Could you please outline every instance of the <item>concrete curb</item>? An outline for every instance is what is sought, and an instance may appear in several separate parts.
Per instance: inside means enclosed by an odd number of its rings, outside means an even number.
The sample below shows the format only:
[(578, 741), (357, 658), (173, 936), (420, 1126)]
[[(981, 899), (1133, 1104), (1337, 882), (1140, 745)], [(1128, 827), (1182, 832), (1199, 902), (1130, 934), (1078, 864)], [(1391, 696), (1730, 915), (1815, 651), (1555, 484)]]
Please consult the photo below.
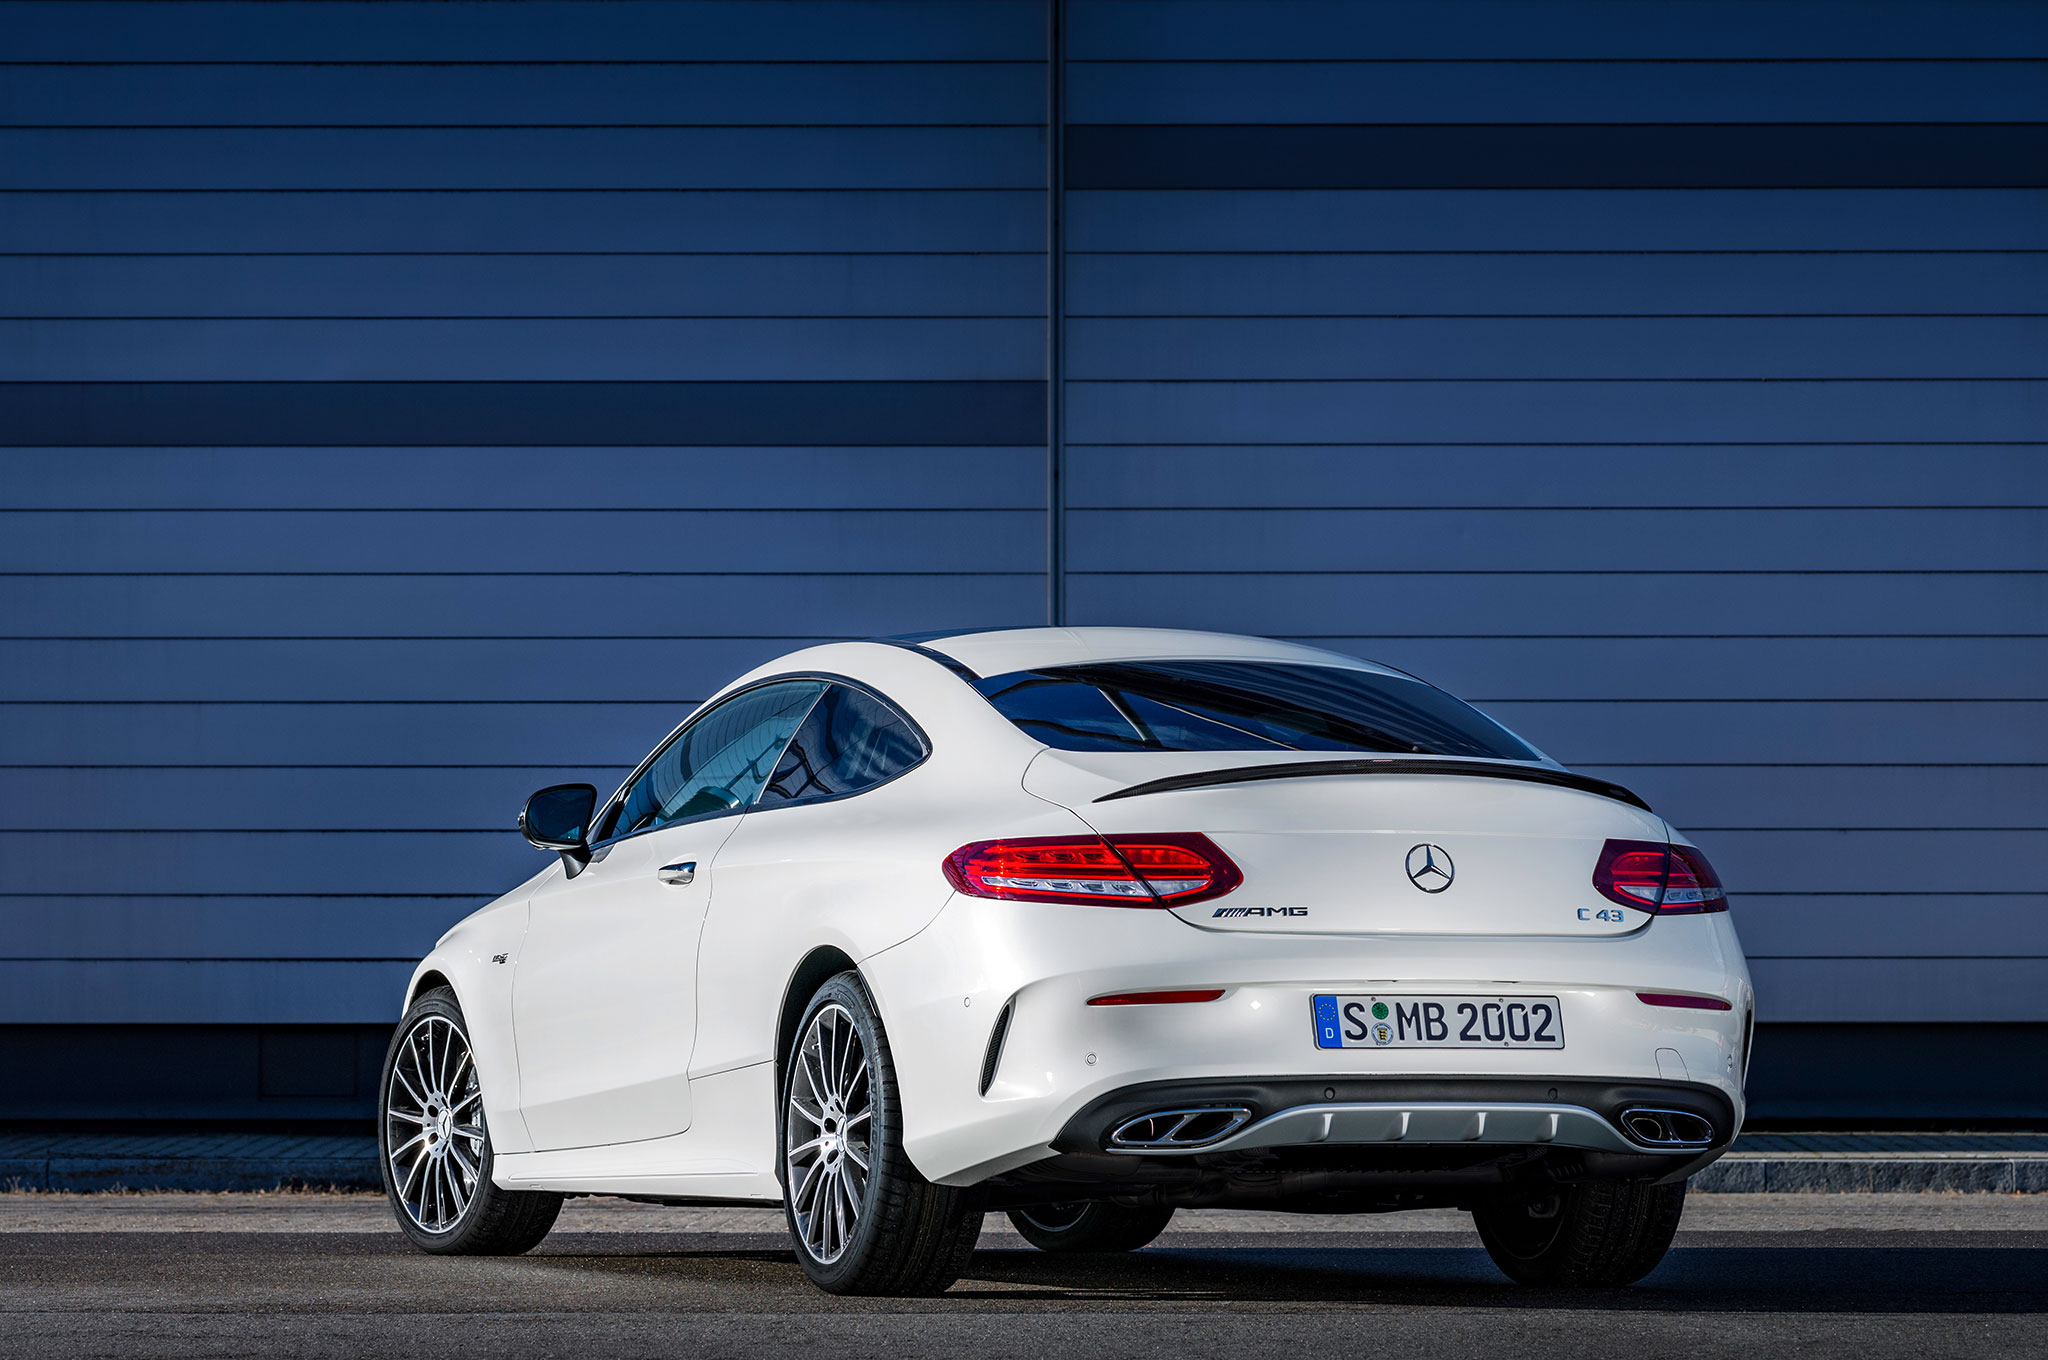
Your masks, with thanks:
[(1698, 1193), (1882, 1193), (1903, 1192), (2048, 1193), (2048, 1158), (1965, 1155), (1924, 1154), (1904, 1157), (1858, 1156), (1728, 1156), (1690, 1178), (1689, 1187)]
[(382, 1189), (378, 1166), (374, 1159), (342, 1158), (131, 1157), (111, 1156), (55, 1156), (43, 1158), (0, 1158), (0, 1189), (81, 1192), (117, 1190), (262, 1191), (285, 1189)]

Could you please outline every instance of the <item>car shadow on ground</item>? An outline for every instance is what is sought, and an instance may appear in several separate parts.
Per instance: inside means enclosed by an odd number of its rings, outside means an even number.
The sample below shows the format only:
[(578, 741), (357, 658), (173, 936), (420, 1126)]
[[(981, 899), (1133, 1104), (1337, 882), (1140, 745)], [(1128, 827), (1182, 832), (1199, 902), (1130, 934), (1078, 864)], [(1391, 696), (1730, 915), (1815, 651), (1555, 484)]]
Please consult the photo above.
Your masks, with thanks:
[[(1574, 1290), (1521, 1287), (1501, 1276), (1482, 1250), (1461, 1246), (1160, 1247), (1114, 1256), (1058, 1256), (1025, 1249), (977, 1251), (962, 1278), (934, 1304), (1184, 1305), (1247, 1303), (1679, 1312), (1896, 1313), (2048, 1313), (2048, 1245), (1796, 1245), (1679, 1247), (1644, 1281), (1626, 1289)], [(727, 1273), (761, 1283), (809, 1290), (788, 1249), (605, 1250), (555, 1251), (540, 1257), (597, 1273), (685, 1276), (706, 1284)]]

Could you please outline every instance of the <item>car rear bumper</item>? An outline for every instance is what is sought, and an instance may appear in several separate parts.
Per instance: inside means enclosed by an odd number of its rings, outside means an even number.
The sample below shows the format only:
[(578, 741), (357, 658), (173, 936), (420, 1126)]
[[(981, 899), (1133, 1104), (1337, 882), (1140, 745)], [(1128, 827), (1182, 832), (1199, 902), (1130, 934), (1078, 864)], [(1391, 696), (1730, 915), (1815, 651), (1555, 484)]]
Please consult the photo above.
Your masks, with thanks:
[[(1575, 1148), (1608, 1152), (1690, 1156), (1726, 1145), (1735, 1136), (1735, 1107), (1725, 1093), (1708, 1085), (1556, 1079), (1346, 1077), (1153, 1082), (1127, 1088), (1093, 1100), (1066, 1123), (1052, 1146), (1059, 1152), (1151, 1156), (1189, 1156), (1276, 1147), (1472, 1145)], [(1171, 1122), (1182, 1132), (1176, 1137), (1164, 1127)], [(1195, 1117), (1172, 1121), (1182, 1111)]]
[[(1664, 1162), (1727, 1143), (1741, 1125), (1744, 1026), (1753, 1003), (1746, 969), (1725, 916), (1674, 917), (1623, 939), (1259, 935), (1198, 930), (1162, 912), (1034, 905), (956, 898), (921, 935), (861, 962), (890, 1035), (903, 1103), (906, 1152), (929, 1179), (968, 1186), (1058, 1154), (1141, 1158), (1110, 1152), (1096, 1115), (1163, 1092), (1248, 1111), (1229, 1136), (1270, 1147), (1548, 1146)], [(1563, 1006), (1564, 1048), (1317, 1048), (1311, 1000), (1318, 993), (1555, 995)], [(1618, 1123), (1628, 1101), (1706, 1118), (1713, 1141), (1665, 1150), (1647, 1149)], [(1213, 1002), (1099, 1007), (1088, 1001), (1114, 992), (1220, 989)], [(1724, 997), (1727, 1011), (1663, 1009), (1640, 1002), (1639, 989)]]

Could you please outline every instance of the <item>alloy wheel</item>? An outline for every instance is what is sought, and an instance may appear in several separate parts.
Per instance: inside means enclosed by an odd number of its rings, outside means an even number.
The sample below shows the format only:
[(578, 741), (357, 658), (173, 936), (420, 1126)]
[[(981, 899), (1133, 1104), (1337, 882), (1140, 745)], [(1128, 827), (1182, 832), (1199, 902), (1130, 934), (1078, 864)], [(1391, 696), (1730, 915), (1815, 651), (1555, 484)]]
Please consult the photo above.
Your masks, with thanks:
[(445, 1233), (457, 1226), (477, 1193), (484, 1159), (485, 1137), (478, 1081), (469, 1045), (461, 1029), (447, 1017), (430, 1013), (419, 1018), (403, 1039), (392, 1066), (385, 1113), (385, 1141), (396, 1198), (414, 1224), (428, 1233)]
[(815, 1012), (796, 1051), (796, 1069), (789, 1080), (786, 1125), (786, 1183), (799, 1236), (812, 1259), (827, 1265), (844, 1254), (858, 1228), (865, 1204), (872, 1160), (873, 1101), (867, 1056), (855, 1019), (847, 1009), (834, 1002)]

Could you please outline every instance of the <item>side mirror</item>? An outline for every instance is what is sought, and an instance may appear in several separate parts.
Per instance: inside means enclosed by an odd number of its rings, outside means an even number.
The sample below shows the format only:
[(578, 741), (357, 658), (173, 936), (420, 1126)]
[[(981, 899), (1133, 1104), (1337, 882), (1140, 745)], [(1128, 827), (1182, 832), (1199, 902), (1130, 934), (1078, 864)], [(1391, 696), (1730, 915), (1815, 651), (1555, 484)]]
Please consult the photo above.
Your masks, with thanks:
[(542, 789), (530, 797), (518, 819), (519, 828), (529, 842), (539, 848), (554, 850), (573, 860), (577, 867), (588, 860), (588, 834), (597, 803), (597, 790), (588, 784), (565, 784)]

